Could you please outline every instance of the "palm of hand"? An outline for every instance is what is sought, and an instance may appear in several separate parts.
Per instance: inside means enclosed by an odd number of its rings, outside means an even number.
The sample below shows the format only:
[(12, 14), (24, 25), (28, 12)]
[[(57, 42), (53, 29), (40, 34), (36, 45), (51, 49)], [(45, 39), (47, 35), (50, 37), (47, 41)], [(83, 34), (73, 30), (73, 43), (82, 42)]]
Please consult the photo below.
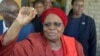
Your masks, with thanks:
[(28, 23), (34, 18), (37, 13), (35, 9), (31, 7), (22, 7), (19, 12), (17, 19), (16, 19), (18, 23), (22, 25), (26, 25)]

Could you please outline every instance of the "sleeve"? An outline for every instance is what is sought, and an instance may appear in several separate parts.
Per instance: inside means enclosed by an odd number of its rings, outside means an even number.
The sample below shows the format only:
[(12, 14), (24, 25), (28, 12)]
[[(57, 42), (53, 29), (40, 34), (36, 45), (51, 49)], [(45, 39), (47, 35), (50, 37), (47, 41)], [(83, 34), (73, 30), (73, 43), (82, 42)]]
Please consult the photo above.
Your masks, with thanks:
[(96, 33), (96, 28), (95, 23), (93, 19), (92, 18), (89, 22), (90, 27), (89, 30), (89, 56), (96, 56), (96, 45), (97, 43), (96, 44), (97, 39), (95, 38), (97, 38)]
[(84, 51), (82, 45), (76, 40), (75, 39), (76, 48), (78, 56), (85, 56), (84, 53)]
[[(17, 39), (14, 40), (9, 43), (8, 45), (4, 46), (2, 44), (3, 40), (3, 36), (0, 36), (0, 56), (27, 56), (25, 55), (29, 56), (36, 55), (34, 54), (38, 53), (37, 48), (38, 47), (33, 45), (38, 42), (36, 41), (38, 40), (34, 40), (32, 36), (32, 34), (31, 34), (29, 35), (28, 35), (27, 39), (24, 40), (19, 42), (16, 42)], [(34, 42), (35, 42), (35, 43), (34, 44)], [(34, 50), (33, 51), (33, 49), (34, 49)]]
[(14, 46), (16, 42), (16, 39), (12, 41), (12, 42), (5, 46), (2, 45), (3, 40), (3, 36), (4, 35), (0, 36), (0, 56), (10, 56)]

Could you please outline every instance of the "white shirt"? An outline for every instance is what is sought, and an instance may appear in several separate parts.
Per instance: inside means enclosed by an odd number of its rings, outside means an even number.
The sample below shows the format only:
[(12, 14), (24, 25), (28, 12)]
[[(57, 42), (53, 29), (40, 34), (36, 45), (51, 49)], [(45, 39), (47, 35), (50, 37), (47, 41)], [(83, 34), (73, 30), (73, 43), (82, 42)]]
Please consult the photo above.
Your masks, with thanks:
[(8, 27), (6, 27), (5, 22), (3, 19), (3, 33), (7, 31), (8, 29)]

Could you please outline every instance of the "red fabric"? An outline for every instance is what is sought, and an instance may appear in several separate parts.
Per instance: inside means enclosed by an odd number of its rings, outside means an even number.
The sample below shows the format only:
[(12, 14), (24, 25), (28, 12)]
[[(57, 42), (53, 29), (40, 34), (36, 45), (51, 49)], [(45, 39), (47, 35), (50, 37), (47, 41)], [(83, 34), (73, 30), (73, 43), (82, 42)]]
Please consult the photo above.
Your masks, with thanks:
[(63, 23), (64, 26), (66, 26), (68, 22), (68, 17), (66, 15), (61, 9), (57, 8), (49, 8), (51, 9), (47, 9), (42, 15), (42, 20), (41, 18), (42, 24), (44, 22), (48, 14), (52, 14), (50, 13), (58, 15), (61, 19)]
[(54, 56), (64, 56), (63, 50), (62, 46), (60, 49), (56, 51), (52, 51)]
[[(33, 33), (35, 34), (30, 34), (27, 39), (17, 43), (15, 41), (17, 40), (12, 41), (9, 45), (5, 46), (2, 46), (1, 41), (0, 44), (0, 56), (54, 56), (52, 51), (48, 42), (44, 37), (42, 37), (44, 36), (39, 33)], [(77, 56), (77, 52), (75, 46), (75, 40), (73, 38), (66, 36), (62, 36), (62, 40), (61, 38), (62, 42), (62, 45), (64, 53), (64, 56)], [(0, 37), (0, 41), (1, 39), (3, 37)]]
[(63, 35), (62, 42), (64, 50), (64, 56), (77, 56), (77, 52), (75, 44), (75, 39), (71, 37), (67, 36), (68, 37), (64, 36)]
[[(82, 47), (81, 43), (80, 43), (76, 40), (75, 40), (77, 52), (78, 52), (78, 56), (85, 56), (84, 53), (83, 47)], [(81, 50), (81, 51), (80, 52), (80, 50)]]

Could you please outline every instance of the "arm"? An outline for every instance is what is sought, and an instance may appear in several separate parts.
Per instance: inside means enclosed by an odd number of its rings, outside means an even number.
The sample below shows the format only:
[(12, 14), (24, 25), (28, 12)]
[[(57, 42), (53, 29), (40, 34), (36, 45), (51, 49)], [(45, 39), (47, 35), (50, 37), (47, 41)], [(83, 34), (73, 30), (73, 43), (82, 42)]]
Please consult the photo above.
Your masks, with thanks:
[(95, 23), (93, 19), (91, 19), (89, 23), (90, 26), (89, 31), (89, 56), (96, 56), (96, 40), (97, 42), (96, 37), (97, 39), (96, 32), (96, 28)]
[[(35, 10), (32, 8), (26, 7), (22, 7), (20, 10), (20, 11), (17, 18), (16, 19), (6, 33), (2, 36), (0, 36), (0, 56), (9, 56), (11, 54), (16, 42), (15, 40), (17, 39), (15, 39), (22, 27), (28, 23), (33, 19), (31, 18), (34, 18), (36, 14), (36, 10)], [(10, 51), (7, 51), (8, 50)]]
[(36, 12), (33, 8), (23, 7), (20, 9), (20, 11), (17, 18), (13, 23), (5, 35), (3, 40), (2, 45), (6, 45), (15, 39), (15, 38), (19, 33), (22, 27), (28, 23), (33, 19), (31, 18), (34, 18), (36, 14)]
[(76, 47), (76, 48), (78, 56), (85, 56), (84, 53), (83, 47), (82, 47), (81, 43), (80, 43), (76, 40), (75, 39)]

